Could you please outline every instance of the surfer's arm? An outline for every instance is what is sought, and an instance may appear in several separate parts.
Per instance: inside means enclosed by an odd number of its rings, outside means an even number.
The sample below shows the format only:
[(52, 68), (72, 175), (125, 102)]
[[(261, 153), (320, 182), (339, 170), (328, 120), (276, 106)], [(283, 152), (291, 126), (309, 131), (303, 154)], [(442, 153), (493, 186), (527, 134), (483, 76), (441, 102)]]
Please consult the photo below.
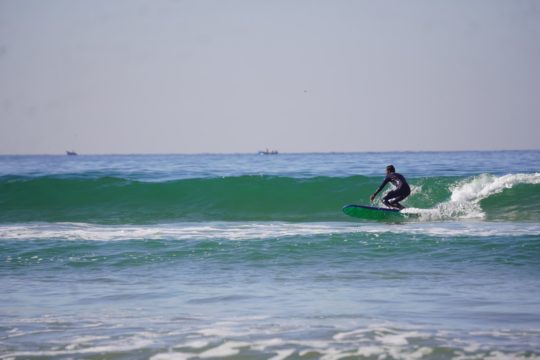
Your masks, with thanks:
[(390, 178), (386, 176), (382, 183), (376, 191), (371, 195), (370, 200), (373, 201), (373, 200), (377, 195), (386, 185), (390, 180)]

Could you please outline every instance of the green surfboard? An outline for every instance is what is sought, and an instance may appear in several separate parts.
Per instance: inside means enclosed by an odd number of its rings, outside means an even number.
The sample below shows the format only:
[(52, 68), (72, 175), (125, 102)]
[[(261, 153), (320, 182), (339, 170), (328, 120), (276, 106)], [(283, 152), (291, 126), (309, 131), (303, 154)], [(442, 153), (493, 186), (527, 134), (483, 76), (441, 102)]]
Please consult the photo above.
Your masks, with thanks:
[(400, 210), (387, 208), (377, 207), (364, 205), (360, 205), (350, 204), (351, 205), (346, 205), (341, 209), (345, 214), (352, 217), (364, 219), (375, 220), (396, 219), (401, 217)]

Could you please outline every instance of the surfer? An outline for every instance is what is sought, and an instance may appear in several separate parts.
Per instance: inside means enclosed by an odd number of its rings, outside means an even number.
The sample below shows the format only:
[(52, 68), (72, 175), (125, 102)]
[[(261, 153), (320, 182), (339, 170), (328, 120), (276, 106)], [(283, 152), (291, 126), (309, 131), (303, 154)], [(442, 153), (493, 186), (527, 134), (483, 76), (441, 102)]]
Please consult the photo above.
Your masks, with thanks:
[(386, 168), (386, 176), (382, 183), (373, 195), (371, 195), (370, 200), (373, 201), (376, 196), (385, 186), (390, 181), (396, 188), (388, 193), (382, 200), (385, 205), (390, 208), (396, 208), (400, 210), (404, 208), (399, 202), (403, 200), (410, 195), (410, 188), (408, 184), (402, 174), (396, 173), (393, 165), (388, 165)]

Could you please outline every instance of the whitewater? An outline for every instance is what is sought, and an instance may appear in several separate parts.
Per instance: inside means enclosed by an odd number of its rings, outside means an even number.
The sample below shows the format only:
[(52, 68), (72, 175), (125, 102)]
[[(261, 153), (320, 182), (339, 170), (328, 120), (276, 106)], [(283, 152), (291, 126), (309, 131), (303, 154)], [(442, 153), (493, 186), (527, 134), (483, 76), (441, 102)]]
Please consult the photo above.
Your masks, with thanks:
[[(0, 359), (81, 359), (94, 358), (143, 359), (540, 359), (540, 151), (525, 151), (355, 153), (258, 155), (254, 154), (30, 156), (0, 156)], [(369, 197), (382, 181), (387, 164), (394, 164), (411, 184), (412, 194), (403, 204), (408, 207), (399, 218), (366, 220), (347, 217), (340, 209), (347, 204), (368, 204)]]

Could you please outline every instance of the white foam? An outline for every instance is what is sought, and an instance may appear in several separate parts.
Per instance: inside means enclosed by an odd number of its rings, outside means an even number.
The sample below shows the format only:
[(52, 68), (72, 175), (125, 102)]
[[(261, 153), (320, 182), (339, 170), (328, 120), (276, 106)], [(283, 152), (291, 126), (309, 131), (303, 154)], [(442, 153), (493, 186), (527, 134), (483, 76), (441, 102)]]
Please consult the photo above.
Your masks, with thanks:
[[(386, 345), (401, 346), (409, 344), (409, 338), (425, 338), (431, 335), (415, 331), (396, 333), (392, 330), (393, 334), (384, 334), (376, 336), (376, 340), (380, 341), (382, 344)], [(382, 331), (376, 331), (380, 333)]]
[(132, 226), (128, 225), (103, 225), (72, 223), (49, 224), (39, 223), (0, 225), (0, 238), (7, 239), (36, 239), (80, 240), (113, 241), (146, 239), (163, 240), (173, 239), (178, 240), (192, 240), (215, 239), (238, 240), (276, 238), (291, 236), (305, 236), (351, 232), (356, 230), (357, 226), (352, 224), (344, 226), (332, 223), (218, 223), (186, 223)]
[[(51, 239), (67, 241), (113, 241), (136, 240), (229, 240), (234, 241), (268, 239), (275, 239), (294, 236), (309, 236), (366, 233), (377, 237), (381, 234), (387, 233), (408, 234), (424, 234), (434, 236), (509, 236), (540, 235), (540, 224), (534, 223), (500, 222), (466, 221), (459, 221), (413, 222), (398, 224), (364, 223), (219, 223), (194, 224), (190, 223), (147, 225), (133, 226), (129, 225), (60, 224), (12, 224), (0, 225), (0, 239), (27, 240), (47, 240)], [(11, 257), (6, 262), (15, 261)], [(438, 212), (432, 209), (423, 211)], [(441, 217), (439, 212), (436, 217)]]
[[(216, 333), (208, 333), (205, 338), (197, 328), (208, 329), (208, 323), (198, 325), (189, 331), (189, 336), (184, 338), (181, 331), (178, 336), (184, 340), (178, 345), (163, 349), (156, 349), (156, 342), (161, 348), (163, 333), (142, 332), (126, 338), (119, 339), (88, 335), (73, 336), (68, 344), (87, 344), (91, 347), (72, 349), (55, 347), (48, 350), (15, 352), (10, 354), (0, 355), (2, 359), (19, 357), (24, 358), (39, 356), (60, 357), (98, 353), (102, 357), (106, 357), (108, 353), (123, 352), (145, 348), (145, 351), (156, 351), (150, 360), (185, 360), (195, 358), (223, 358), (239, 355), (245, 358), (256, 352), (253, 357), (268, 358), (272, 360), (284, 360), (289, 358), (309, 356), (322, 359), (365, 358), (417, 360), (427, 358), (435, 349), (424, 345), (428, 343), (437, 348), (444, 347), (451, 349), (458, 359), (469, 360), (483, 358), (494, 360), (509, 359), (519, 360), (539, 358), (525, 352), (538, 337), (538, 330), (523, 331), (496, 329), (469, 331), (442, 331), (417, 325), (397, 324), (386, 321), (370, 321), (366, 324), (365, 320), (348, 321), (345, 327), (333, 327), (334, 336), (321, 337), (319, 332), (313, 333), (314, 329), (320, 329), (323, 324), (326, 330), (329, 325), (328, 319), (302, 319), (302, 325), (294, 318), (291, 323), (286, 319), (280, 319), (280, 326), (253, 326), (252, 320), (233, 318), (214, 320), (216, 327), (221, 328), (225, 326), (230, 329), (228, 333), (244, 334), (246, 328), (252, 328), (248, 335), (223, 335), (216, 340)], [(501, 342), (514, 341), (518, 336), (524, 344), (528, 342), (530, 346), (514, 353), (499, 351), (497, 344), (480, 347), (476, 345), (476, 336), (484, 337), (486, 335), (501, 338)], [(98, 346), (90, 344), (95, 341), (104, 343)], [(19, 327), (12, 326), (12, 332), (16, 332)], [(294, 336), (290, 332), (283, 329), (294, 330)], [(165, 337), (170, 338), (171, 333), (167, 333)], [(269, 324), (274, 323), (274, 319), (270, 319)]]
[(89, 354), (98, 353), (121, 352), (126, 352), (148, 347), (153, 344), (153, 340), (146, 337), (141, 334), (135, 336), (119, 340), (106, 345), (100, 345), (77, 349), (73, 348), (72, 344), (68, 344), (65, 350), (26, 351), (15, 352), (4, 355), (6, 357), (51, 357), (76, 354)]
[(509, 174), (499, 177), (491, 175), (485, 174), (475, 177), (471, 180), (464, 181), (456, 185), (452, 190), (451, 201), (458, 202), (477, 202), (490, 196), (501, 192), (506, 189), (512, 188), (514, 185), (521, 184), (540, 184), (540, 173), (536, 173), (534, 174)]
[(253, 345), (253, 349), (260, 351), (264, 351), (269, 347), (279, 346), (285, 344), (285, 341), (281, 339), (277, 338), (273, 338), (273, 339), (259, 341), (254, 347)]
[(337, 349), (333, 348), (329, 348), (320, 352), (324, 355), (319, 359), (324, 360), (337, 360), (341, 359), (345, 357), (349, 357), (354, 355), (355, 354), (349, 351), (344, 351)]
[(540, 359), (540, 356), (534, 355), (536, 354), (519, 353), (515, 354), (511, 354), (499, 351), (491, 351), (488, 356), (487, 356), (483, 359), (488, 360), (524, 360), (526, 359), (531, 360), (536, 360)]
[(269, 359), (267, 360), (283, 360), (292, 355), (295, 351), (294, 349), (286, 349), (284, 350), (276, 350), (277, 354)]
[(250, 335), (252, 333), (251, 331), (243, 330), (230, 326), (224, 326), (218, 323), (214, 325), (214, 326), (210, 328), (206, 328), (198, 330), (197, 333), (202, 336), (223, 338), (234, 337)]
[(226, 357), (235, 355), (239, 353), (241, 347), (246, 347), (250, 345), (249, 343), (234, 341), (228, 341), (214, 348), (208, 350), (198, 355), (201, 358), (225, 357)]
[(149, 360), (187, 360), (194, 357), (196, 355), (192, 354), (177, 352), (169, 352), (167, 353), (159, 353), (151, 357)]
[(173, 347), (174, 348), (184, 348), (201, 349), (209, 345), (209, 341), (203, 340), (193, 340), (185, 343), (181, 343)]
[(7, 332), (7, 338), (22, 336), (29, 334), (25, 332), (20, 330), (17, 328), (13, 328)]
[(397, 335), (391, 335), (377, 336), (376, 339), (382, 343), (386, 345), (407, 345), (408, 343), (407, 336), (404, 334), (401, 334)]
[(408, 354), (408, 358), (411, 359), (420, 359), (432, 353), (434, 349), (426, 347), (421, 347), (412, 353)]
[(106, 336), (94, 336), (88, 335), (86, 336), (80, 336), (73, 338), (75, 339), (70, 340), (70, 344), (66, 346), (66, 350), (73, 350), (77, 349), (81, 347), (81, 345), (86, 345), (97, 340), (102, 340), (110, 338)]
[(373, 346), (368, 346), (360, 347), (357, 351), (357, 355), (360, 356), (365, 357), (369, 357), (377, 355), (382, 354), (386, 351), (383, 347), (375, 346), (371, 345)]
[(371, 331), (368, 329), (358, 329), (353, 331), (337, 333), (333, 337), (333, 339), (337, 341), (342, 341), (348, 338), (355, 338), (359, 336), (360, 335), (364, 335), (365, 333)]
[(499, 176), (484, 174), (460, 182), (451, 187), (451, 197), (449, 201), (438, 204), (434, 209), (427, 209), (409, 208), (401, 211), (406, 214), (410, 214), (419, 215), (420, 219), (424, 221), (451, 219), (481, 219), (485, 217), (485, 214), (480, 206), (480, 201), (493, 195), (497, 194), (518, 184), (540, 184), (540, 173), (532, 174), (510, 174)]

